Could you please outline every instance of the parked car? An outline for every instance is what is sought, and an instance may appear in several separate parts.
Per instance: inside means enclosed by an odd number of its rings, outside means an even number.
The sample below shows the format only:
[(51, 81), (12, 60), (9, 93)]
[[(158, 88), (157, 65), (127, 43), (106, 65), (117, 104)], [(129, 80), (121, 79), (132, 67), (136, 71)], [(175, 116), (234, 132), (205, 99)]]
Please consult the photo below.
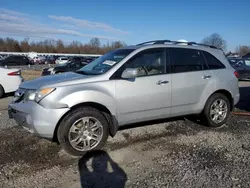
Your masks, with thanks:
[(83, 57), (73, 56), (74, 57), (69, 57), (69, 59), (67, 60), (72, 61), (82, 61), (83, 59)]
[(65, 63), (70, 59), (67, 57), (60, 57), (56, 59), (55, 63), (57, 64), (61, 64)]
[(229, 59), (229, 61), (232, 66), (236, 71), (237, 69), (237, 71), (239, 75), (239, 80), (250, 80), (250, 59), (244, 58), (239, 58), (235, 59)]
[(109, 135), (114, 136), (120, 127), (128, 124), (160, 119), (190, 115), (197, 115), (203, 124), (212, 127), (218, 127), (224, 124), (233, 108), (238, 102), (240, 97), (238, 84), (237, 73), (230, 65), (223, 52), (215, 47), (191, 42), (186, 45), (181, 45), (175, 41), (160, 40), (142, 43), (137, 45), (118, 49), (103, 55), (74, 73), (72, 72), (43, 77), (30, 81), (22, 83), (15, 95), (14, 101), (9, 104), (9, 116), (30, 131), (44, 138), (58, 141), (63, 149), (73, 155), (84, 155), (87, 151), (102, 148), (105, 144)]
[(46, 59), (44, 63), (45, 64), (55, 64), (56, 58), (53, 56), (50, 56), (46, 57)]
[(33, 60), (34, 64), (45, 64), (46, 58), (47, 57), (41, 56), (36, 56), (38, 57), (34, 57)]
[(21, 70), (19, 69), (9, 69), (2, 67), (0, 67), (0, 98), (2, 98), (5, 93), (9, 93), (14, 92), (19, 88), (19, 86), (23, 80), (23, 79), (21, 75)]
[(58, 65), (53, 68), (44, 68), (42, 72), (42, 76), (54, 74), (57, 74), (67, 72), (75, 72), (86, 65), (87, 65), (87, 63), (79, 61), (68, 61), (67, 63), (61, 64)]
[(14, 56), (9, 56), (1, 60), (0, 61), (0, 66), (10, 66), (23, 65), (27, 65), (31, 63), (28, 57), (24, 56), (16, 55), (12, 55)]
[(242, 59), (243, 58), (237, 57), (229, 57), (231, 58), (227, 58), (231, 66), (235, 68), (235, 65), (238, 64), (236, 63)]

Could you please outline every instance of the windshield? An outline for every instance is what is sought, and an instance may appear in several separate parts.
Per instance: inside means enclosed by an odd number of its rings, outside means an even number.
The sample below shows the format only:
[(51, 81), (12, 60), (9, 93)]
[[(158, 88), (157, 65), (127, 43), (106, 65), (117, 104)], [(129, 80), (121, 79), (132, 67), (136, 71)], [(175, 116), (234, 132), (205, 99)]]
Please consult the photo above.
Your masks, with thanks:
[(133, 49), (117, 49), (119, 50), (112, 51), (96, 59), (90, 63), (79, 70), (76, 72), (86, 74), (91, 74), (95, 75), (102, 74), (106, 72), (123, 59), (133, 51), (135, 50)]

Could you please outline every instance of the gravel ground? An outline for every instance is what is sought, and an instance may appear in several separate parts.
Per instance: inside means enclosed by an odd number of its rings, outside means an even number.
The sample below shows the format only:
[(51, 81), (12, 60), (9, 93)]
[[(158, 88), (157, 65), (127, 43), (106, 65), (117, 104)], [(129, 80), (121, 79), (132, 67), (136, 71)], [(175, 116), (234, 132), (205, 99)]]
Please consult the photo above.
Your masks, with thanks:
[[(88, 187), (86, 183), (92, 185), (97, 182), (99, 186), (107, 183), (115, 188), (124, 187), (227, 187), (250, 187), (250, 160), (250, 143), (249, 139), (250, 135), (250, 117), (244, 116), (237, 116), (231, 115), (227, 124), (220, 128), (216, 129), (210, 129), (186, 119), (168, 122), (156, 122), (149, 126), (132, 128), (127, 127), (117, 133), (116, 138), (110, 138), (104, 150), (89, 154), (81, 158), (72, 157), (66, 154), (56, 143), (52, 143), (46, 140), (37, 138), (16, 126), (13, 121), (8, 120), (6, 110), (1, 110), (0, 115), (0, 187), (28, 187), (32, 188), (37, 187)], [(241, 112), (243, 110), (248, 111), (248, 106), (250, 100), (249, 96), (248, 88), (250, 84), (246, 83), (241, 83), (241, 90), (243, 98), (237, 107)]]

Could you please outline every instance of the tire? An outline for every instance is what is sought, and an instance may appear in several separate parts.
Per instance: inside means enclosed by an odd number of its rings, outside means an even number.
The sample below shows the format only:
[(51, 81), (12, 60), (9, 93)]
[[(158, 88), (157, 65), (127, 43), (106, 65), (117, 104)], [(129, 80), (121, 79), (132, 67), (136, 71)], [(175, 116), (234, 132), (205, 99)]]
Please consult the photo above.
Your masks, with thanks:
[[(103, 148), (108, 138), (109, 134), (108, 122), (106, 118), (101, 112), (94, 108), (90, 107), (83, 107), (72, 110), (69, 114), (65, 116), (61, 122), (57, 131), (57, 137), (60, 144), (63, 149), (69, 154), (75, 156), (82, 156), (88, 152), (89, 151), (91, 151)], [(99, 121), (100, 127), (97, 131), (102, 132), (102, 134), (96, 142), (99, 142), (94, 144), (95, 140), (89, 141), (91, 147), (91, 143), (92, 143), (92, 147), (83, 149), (78, 149), (83, 146), (83, 142), (84, 143), (86, 144), (87, 140), (91, 137), (89, 134), (93, 134), (94, 136), (94, 131), (91, 130), (85, 130), (87, 126), (90, 129), (91, 125), (86, 123), (84, 127), (83, 128), (83, 124), (82, 124), (89, 117), (91, 117), (89, 122), (91, 122), (95, 120)], [(75, 137), (74, 139), (78, 141), (74, 142), (75, 143), (79, 141), (80, 141), (76, 147), (73, 147), (71, 143), (70, 138), (72, 140), (73, 134)], [(75, 133), (69, 132), (75, 128)], [(75, 123), (78, 122), (79, 120), (79, 123)], [(81, 140), (84, 139), (86, 140)]]
[(61, 71), (59, 71), (54, 74), (60, 74), (64, 72)]
[[(203, 111), (201, 115), (201, 119), (203, 124), (204, 124), (207, 126), (217, 128), (215, 127), (219, 127), (226, 123), (227, 120), (229, 116), (230, 112), (230, 103), (228, 98), (223, 94), (219, 93), (216, 93), (209, 97), (209, 98), (206, 103)], [(214, 105), (217, 102), (218, 105), (219, 101), (225, 101), (222, 103), (226, 105), (223, 105), (223, 109), (226, 109), (226, 111), (222, 116), (222, 114), (218, 116), (218, 118), (221, 117), (221, 120), (219, 121), (213, 120), (212, 116), (210, 115), (210, 111), (212, 114), (212, 109), (214, 109)], [(213, 115), (213, 116), (216, 120), (215, 115)], [(216, 113), (216, 115), (218, 115), (217, 111)], [(216, 110), (216, 108), (214, 112), (218, 110)]]
[(2, 98), (3, 97), (5, 92), (4, 91), (3, 87), (0, 85), (0, 98)]

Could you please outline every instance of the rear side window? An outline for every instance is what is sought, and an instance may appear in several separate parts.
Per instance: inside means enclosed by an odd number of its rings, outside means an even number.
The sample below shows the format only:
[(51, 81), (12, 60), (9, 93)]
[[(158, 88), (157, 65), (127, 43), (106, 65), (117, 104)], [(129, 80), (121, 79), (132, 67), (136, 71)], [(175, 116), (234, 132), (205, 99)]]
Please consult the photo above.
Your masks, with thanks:
[(246, 66), (250, 66), (250, 60), (245, 60), (245, 62)]
[(192, 49), (178, 48), (170, 48), (169, 51), (170, 51), (171, 61), (171, 72), (174, 73), (189, 72), (196, 71), (200, 71), (206, 69), (204, 68), (205, 64), (205, 60), (202, 54), (199, 50)]
[(224, 65), (215, 57), (209, 53), (204, 51), (203, 53), (206, 59), (209, 69), (221, 69), (225, 68), (225, 65)]

